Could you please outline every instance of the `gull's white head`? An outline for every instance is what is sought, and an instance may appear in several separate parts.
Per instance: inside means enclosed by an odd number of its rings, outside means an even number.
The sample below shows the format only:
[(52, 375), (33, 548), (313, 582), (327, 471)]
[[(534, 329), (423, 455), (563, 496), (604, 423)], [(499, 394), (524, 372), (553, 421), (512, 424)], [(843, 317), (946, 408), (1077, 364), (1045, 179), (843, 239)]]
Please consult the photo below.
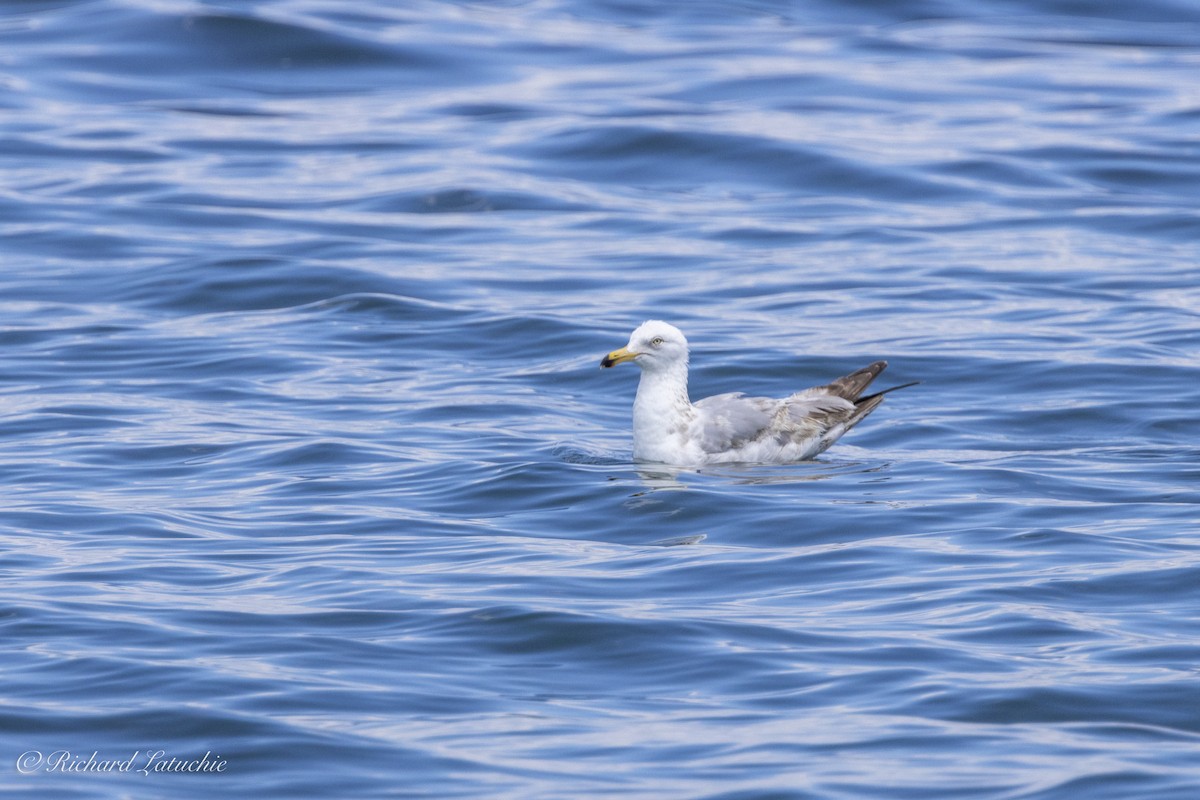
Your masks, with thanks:
[(602, 359), (601, 366), (608, 368), (627, 361), (632, 361), (644, 371), (660, 371), (681, 366), (686, 367), (688, 360), (688, 346), (686, 338), (677, 328), (663, 321), (651, 320), (644, 323), (634, 330), (627, 345), (610, 353)]

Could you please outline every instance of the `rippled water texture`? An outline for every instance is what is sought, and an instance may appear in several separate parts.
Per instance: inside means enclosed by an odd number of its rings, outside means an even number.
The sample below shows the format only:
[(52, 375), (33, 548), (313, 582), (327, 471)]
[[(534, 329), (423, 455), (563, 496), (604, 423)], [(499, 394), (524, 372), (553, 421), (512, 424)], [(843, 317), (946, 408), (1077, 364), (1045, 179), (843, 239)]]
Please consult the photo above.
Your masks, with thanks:
[[(1200, 8), (1188, 2), (636, 2), (388, 3), (319, 1), (57, 0), (0, 6), (0, 616), (0, 788), (11, 798), (544, 798), (1191, 800), (1200, 796), (1200, 271)], [(884, 386), (918, 379), (815, 463), (681, 471), (632, 463), (629, 421), (637, 369), (597, 366), (646, 317), (671, 320), (693, 341), (693, 395), (733, 391), (781, 395), (887, 358)]]

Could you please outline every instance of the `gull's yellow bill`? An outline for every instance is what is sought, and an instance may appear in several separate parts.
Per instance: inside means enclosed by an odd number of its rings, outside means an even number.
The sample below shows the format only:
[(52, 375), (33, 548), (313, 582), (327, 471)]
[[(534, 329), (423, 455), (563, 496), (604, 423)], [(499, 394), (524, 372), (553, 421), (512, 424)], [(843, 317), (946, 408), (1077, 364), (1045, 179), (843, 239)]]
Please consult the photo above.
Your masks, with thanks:
[(604, 368), (610, 368), (624, 362), (630, 361), (636, 358), (638, 353), (631, 351), (626, 347), (622, 347), (609, 353), (602, 360), (600, 365)]

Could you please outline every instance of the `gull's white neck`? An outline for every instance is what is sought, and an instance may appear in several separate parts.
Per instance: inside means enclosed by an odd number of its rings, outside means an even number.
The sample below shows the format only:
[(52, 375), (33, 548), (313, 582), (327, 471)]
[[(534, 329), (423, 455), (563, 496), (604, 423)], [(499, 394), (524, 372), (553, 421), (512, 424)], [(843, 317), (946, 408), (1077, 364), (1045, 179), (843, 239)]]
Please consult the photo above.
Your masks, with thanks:
[(688, 370), (686, 361), (659, 369), (644, 369), (641, 375), (633, 409), (634, 459), (675, 463), (683, 462), (688, 440), (688, 427), (695, 414), (688, 396)]

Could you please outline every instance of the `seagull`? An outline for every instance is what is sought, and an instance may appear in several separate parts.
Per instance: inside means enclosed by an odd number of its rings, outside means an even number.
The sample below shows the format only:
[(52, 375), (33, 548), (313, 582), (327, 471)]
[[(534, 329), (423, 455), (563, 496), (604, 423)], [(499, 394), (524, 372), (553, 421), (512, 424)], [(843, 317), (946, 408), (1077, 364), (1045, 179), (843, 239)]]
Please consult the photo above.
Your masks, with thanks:
[(688, 343), (681, 330), (661, 320), (650, 320), (633, 331), (627, 345), (607, 354), (600, 363), (606, 369), (632, 360), (642, 371), (633, 409), (633, 447), (635, 460), (685, 466), (719, 463), (785, 463), (811, 459), (825, 450), (880, 405), (886, 393), (913, 385), (909, 383), (866, 396), (861, 394), (886, 367), (887, 361), (877, 361), (828, 384), (799, 391), (785, 398), (746, 397), (743, 393), (720, 394), (691, 403), (688, 392)]

